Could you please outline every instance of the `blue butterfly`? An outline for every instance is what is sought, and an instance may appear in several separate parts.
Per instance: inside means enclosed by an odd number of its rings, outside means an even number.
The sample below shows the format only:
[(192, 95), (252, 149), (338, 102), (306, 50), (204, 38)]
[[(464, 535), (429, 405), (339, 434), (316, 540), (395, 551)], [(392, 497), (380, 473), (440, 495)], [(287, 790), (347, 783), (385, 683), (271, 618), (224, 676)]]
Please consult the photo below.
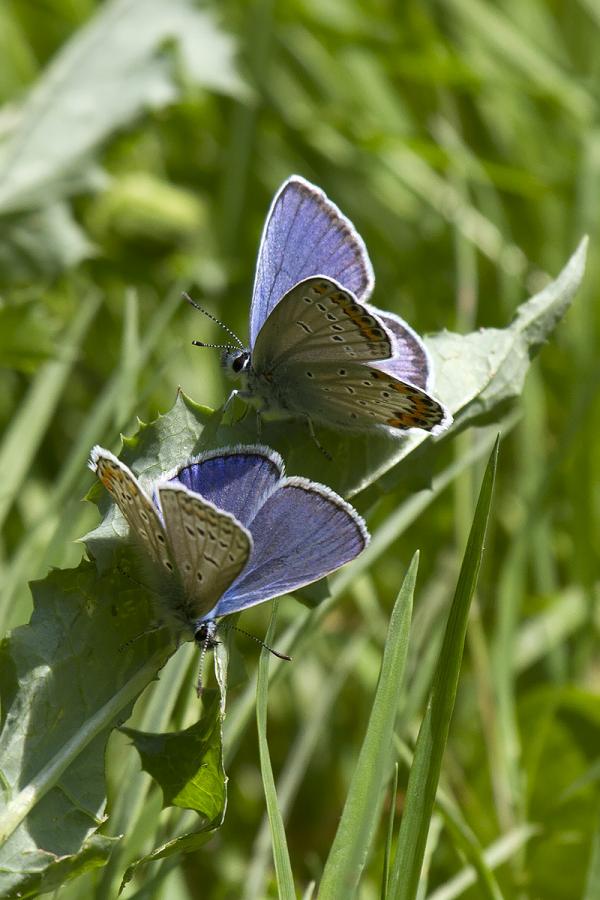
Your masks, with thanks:
[(109, 451), (97, 446), (91, 452), (90, 466), (110, 493), (128, 523), (131, 534), (174, 588), (161, 594), (165, 617), (178, 635), (183, 634), (206, 648), (214, 638), (216, 619), (295, 590), (325, 576), (356, 557), (368, 543), (369, 535), (364, 522), (351, 505), (325, 486), (300, 477), (285, 477), (282, 458), (265, 446), (242, 446), (206, 452), (189, 460), (145, 491), (131, 470)]
[(438, 434), (453, 421), (449, 411), (431, 395), (432, 365), (423, 341), (400, 317), (373, 307), (367, 302), (374, 287), (374, 273), (363, 241), (352, 224), (319, 188), (294, 174), (278, 190), (267, 217), (259, 250), (250, 314), (250, 347), (225, 345), (221, 360), (229, 376), (241, 380), (241, 388), (233, 391), (227, 403), (236, 394), (266, 417), (295, 416), (305, 418), (314, 437), (313, 421), (335, 429), (364, 430), (375, 429), (395, 432), (416, 427)]

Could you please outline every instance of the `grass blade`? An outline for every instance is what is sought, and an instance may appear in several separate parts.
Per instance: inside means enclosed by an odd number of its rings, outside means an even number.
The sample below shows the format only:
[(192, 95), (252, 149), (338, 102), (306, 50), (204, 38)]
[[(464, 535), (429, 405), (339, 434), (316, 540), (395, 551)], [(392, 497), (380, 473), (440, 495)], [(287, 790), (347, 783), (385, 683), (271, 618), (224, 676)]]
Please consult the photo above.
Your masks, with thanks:
[(384, 855), (384, 860), (382, 878), (381, 900), (386, 900), (388, 890), (390, 869), (390, 862), (392, 858), (392, 848), (395, 819), (395, 799), (397, 795), (398, 781), (398, 764), (396, 763), (394, 769), (394, 773), (392, 785), (390, 808)]
[[(449, 792), (438, 785), (436, 796), (436, 811), (438, 815), (436, 821), (442, 823), (449, 836), (455, 851), (464, 861), (469, 870), (474, 873), (473, 880), (478, 882), (478, 887), (481, 900), (502, 900), (502, 894), (499, 886), (487, 861), (486, 853), (464, 817), (456, 800)], [(395, 741), (399, 757), (409, 769), (412, 765), (414, 757), (409, 747), (396, 736)], [(422, 877), (419, 886), (419, 896), (423, 893), (426, 884)], [(428, 847), (431, 842), (428, 837)]]
[(27, 394), (3, 439), (0, 449), (0, 464), (4, 472), (11, 472), (10, 480), (6, 479), (0, 497), (0, 525), (4, 521), (11, 508), (43, 439), (51, 423), (65, 384), (72, 372), (80, 347), (100, 305), (100, 294), (91, 291), (84, 299), (72, 323), (61, 342), (60, 357), (45, 364), (38, 372)]
[(583, 900), (592, 900), (600, 895), (600, 826), (596, 831), (592, 843), (592, 849), (591, 856), (588, 867), (586, 885)]
[[(363, 631), (356, 634), (336, 660), (334, 672), (312, 704), (309, 717), (300, 731), (288, 755), (287, 761), (278, 778), (277, 787), (278, 803), (282, 818), (286, 821), (306, 773), (307, 769), (331, 718), (335, 704), (339, 699), (339, 694), (364, 651), (369, 639)], [(253, 846), (252, 861), (247, 870), (242, 900), (261, 900), (265, 893), (266, 872), (271, 859), (271, 842), (268, 818), (264, 818)]]
[(485, 472), (473, 521), (446, 629), (428, 708), (417, 739), (414, 761), (409, 777), (405, 806), (394, 863), (389, 894), (395, 900), (412, 900), (416, 896), (429, 825), (432, 812), (457, 689), (470, 605), (478, 578), (496, 471), (499, 439), (497, 439)]
[[(283, 821), (278, 804), (273, 772), (270, 760), (267, 738), (267, 706), (269, 677), (268, 673), (269, 651), (263, 646), (258, 667), (256, 714), (261, 772), (263, 781), (267, 811), (271, 828), (274, 860), (280, 900), (295, 900), (296, 896)], [(271, 644), (273, 638), (277, 606), (274, 602), (270, 625), (265, 640), (265, 644)]]
[[(539, 833), (539, 829), (532, 825), (526, 824), (504, 835), (485, 850), (484, 855), (485, 863), (492, 869), (498, 868), (522, 850), (526, 843)], [(462, 894), (477, 881), (475, 870), (472, 866), (467, 866), (455, 877), (429, 895), (428, 900), (452, 900)]]
[(388, 775), (393, 732), (406, 662), (414, 590), (418, 565), (418, 552), (413, 558), (397, 598), (391, 618), (378, 683), (368, 727), (351, 783), (343, 813), (325, 867), (319, 893), (321, 900), (342, 897), (354, 896), (370, 848), (381, 806), (381, 792)]

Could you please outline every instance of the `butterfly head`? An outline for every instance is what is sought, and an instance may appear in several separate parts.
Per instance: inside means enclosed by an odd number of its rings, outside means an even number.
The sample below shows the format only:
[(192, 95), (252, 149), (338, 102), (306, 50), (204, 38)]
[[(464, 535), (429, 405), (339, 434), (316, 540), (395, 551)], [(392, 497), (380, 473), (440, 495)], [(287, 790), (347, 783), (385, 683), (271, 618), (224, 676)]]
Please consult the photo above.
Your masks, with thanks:
[(218, 643), (216, 639), (217, 624), (215, 619), (209, 620), (202, 620), (196, 623), (194, 633), (194, 639), (196, 643), (200, 648), (213, 649)]
[(232, 347), (227, 347), (222, 351), (221, 358), (221, 363), (227, 374), (230, 378), (235, 379), (239, 377), (249, 369), (251, 356), (249, 349), (240, 349)]

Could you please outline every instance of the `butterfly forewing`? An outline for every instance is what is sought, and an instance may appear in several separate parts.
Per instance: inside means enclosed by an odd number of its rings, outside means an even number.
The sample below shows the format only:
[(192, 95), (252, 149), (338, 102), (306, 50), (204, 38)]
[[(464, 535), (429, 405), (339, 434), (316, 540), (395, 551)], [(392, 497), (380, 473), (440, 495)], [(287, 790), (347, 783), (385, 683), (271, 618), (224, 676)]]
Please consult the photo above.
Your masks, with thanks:
[(165, 532), (156, 509), (129, 468), (107, 451), (97, 447), (92, 451), (92, 465), (98, 476), (113, 498), (126, 520), (134, 537), (138, 539), (153, 559), (169, 572), (173, 572), (173, 565), (169, 556)]
[(229, 587), (245, 566), (252, 546), (252, 538), (249, 532), (232, 516), (180, 485), (164, 484), (158, 490), (170, 547), (192, 616), (199, 619), (212, 609), (223, 592)]
[(430, 431), (447, 425), (447, 412), (441, 404), (424, 391), (367, 365), (352, 363), (333, 365), (329, 362), (297, 363), (286, 373), (295, 383), (294, 397), (300, 409), (310, 411), (311, 418), (329, 426), (353, 429), (362, 429), (379, 425), (397, 429), (419, 428)]
[(366, 299), (372, 291), (374, 280), (372, 267), (363, 241), (352, 224), (319, 188), (298, 176), (292, 176), (283, 185), (275, 197), (267, 218), (259, 251), (250, 318), (250, 340), (252, 348), (263, 324), (280, 299), (299, 281), (319, 273), (341, 282), (360, 299)]
[(318, 276), (301, 281), (289, 291), (271, 313), (258, 335), (252, 356), (252, 366), (256, 372), (267, 375), (279, 365), (312, 360), (351, 361), (372, 361), (386, 359), (392, 355), (392, 338), (379, 318), (357, 301), (353, 294), (331, 279)]

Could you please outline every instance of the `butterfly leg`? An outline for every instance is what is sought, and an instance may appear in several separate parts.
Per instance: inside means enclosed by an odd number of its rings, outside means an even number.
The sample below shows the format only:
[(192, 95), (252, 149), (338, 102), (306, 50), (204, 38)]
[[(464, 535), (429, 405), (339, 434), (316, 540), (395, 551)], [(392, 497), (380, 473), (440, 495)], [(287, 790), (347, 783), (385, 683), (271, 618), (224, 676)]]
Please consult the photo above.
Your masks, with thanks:
[(238, 389), (233, 389), (221, 407), (221, 411), (222, 415), (224, 415), (234, 398), (240, 393)]
[[(233, 389), (220, 410), (220, 420), (223, 416), (233, 400), (237, 396), (242, 399), (245, 399), (245, 393), (237, 389)], [(237, 424), (243, 421), (246, 417), (249, 411), (249, 406), (246, 405), (240, 417), (236, 420), (232, 420), (232, 424)]]
[(317, 447), (320, 451), (329, 461), (333, 461), (333, 457), (322, 445), (318, 439), (316, 434), (312, 420), (307, 415), (306, 420), (308, 428), (311, 438)]

